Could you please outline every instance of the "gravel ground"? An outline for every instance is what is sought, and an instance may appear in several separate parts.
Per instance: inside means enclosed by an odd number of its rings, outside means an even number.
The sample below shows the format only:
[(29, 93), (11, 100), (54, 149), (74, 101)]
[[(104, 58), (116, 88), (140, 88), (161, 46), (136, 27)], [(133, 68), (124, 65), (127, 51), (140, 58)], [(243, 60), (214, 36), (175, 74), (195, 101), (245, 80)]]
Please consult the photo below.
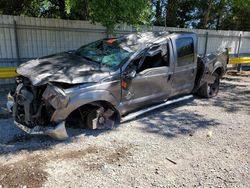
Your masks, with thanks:
[(249, 121), (250, 113), (250, 77), (246, 75), (238, 76), (225, 76), (222, 81), (219, 95), (215, 98), (208, 100), (197, 98), (151, 112), (131, 122), (125, 123), (110, 131), (97, 131), (74, 129), (69, 129), (70, 137), (67, 141), (61, 142), (55, 141), (47, 137), (26, 135), (13, 125), (12, 119), (0, 119), (0, 187), (101, 187), (245, 187), (250, 187), (250, 125)]

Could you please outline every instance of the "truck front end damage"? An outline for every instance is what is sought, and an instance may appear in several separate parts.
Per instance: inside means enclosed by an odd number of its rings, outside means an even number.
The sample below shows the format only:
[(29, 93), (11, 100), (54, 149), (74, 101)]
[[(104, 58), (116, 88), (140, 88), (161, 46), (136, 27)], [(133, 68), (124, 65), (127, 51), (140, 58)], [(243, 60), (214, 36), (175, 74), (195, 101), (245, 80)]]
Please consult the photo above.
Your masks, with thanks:
[(32, 85), (32, 84), (28, 78), (21, 76), (16, 79), (17, 85), (15, 92), (11, 92), (8, 96), (9, 104), (13, 104), (13, 106), (9, 106), (9, 109), (12, 110), (14, 122), (18, 127), (29, 134), (36, 134), (48, 135), (56, 139), (62, 140), (68, 137), (66, 130), (64, 121), (59, 122), (55, 122), (51, 121), (51, 117), (56, 110), (67, 106), (69, 99), (67, 96), (65, 96), (62, 90), (52, 85), (48, 84), (37, 86)]

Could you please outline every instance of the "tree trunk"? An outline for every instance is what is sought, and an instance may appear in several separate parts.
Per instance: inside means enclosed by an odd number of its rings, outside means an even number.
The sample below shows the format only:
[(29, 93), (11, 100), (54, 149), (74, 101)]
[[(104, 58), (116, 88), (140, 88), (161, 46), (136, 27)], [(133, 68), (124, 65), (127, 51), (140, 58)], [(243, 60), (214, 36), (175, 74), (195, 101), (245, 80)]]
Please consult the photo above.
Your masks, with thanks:
[(88, 20), (89, 13), (88, 10), (88, 0), (84, 0), (82, 6), (82, 10), (81, 19), (84, 20)]
[(60, 16), (61, 19), (65, 19), (67, 17), (65, 9), (65, 1), (63, 0), (59, 1), (58, 2)]
[(166, 14), (166, 26), (171, 27), (176, 27), (177, 25), (177, 15), (178, 1), (180, 0), (168, 0), (166, 11), (167, 11)]
[(207, 8), (204, 9), (204, 11), (201, 21), (201, 28), (207, 28), (207, 25), (209, 20), (212, 7), (213, 1), (214, 0), (208, 0), (207, 4)]
[(156, 8), (156, 18), (158, 21), (161, 17), (161, 0), (156, 0), (156, 6), (155, 4)]

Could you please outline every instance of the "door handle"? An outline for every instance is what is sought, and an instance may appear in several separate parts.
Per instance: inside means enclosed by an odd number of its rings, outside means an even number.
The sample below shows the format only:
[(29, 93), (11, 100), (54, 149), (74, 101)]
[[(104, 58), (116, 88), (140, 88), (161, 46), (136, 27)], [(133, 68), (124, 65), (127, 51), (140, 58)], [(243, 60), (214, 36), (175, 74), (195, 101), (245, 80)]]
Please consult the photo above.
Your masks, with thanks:
[(170, 81), (172, 75), (170, 74), (166, 77), (168, 77), (167, 80), (168, 81)]

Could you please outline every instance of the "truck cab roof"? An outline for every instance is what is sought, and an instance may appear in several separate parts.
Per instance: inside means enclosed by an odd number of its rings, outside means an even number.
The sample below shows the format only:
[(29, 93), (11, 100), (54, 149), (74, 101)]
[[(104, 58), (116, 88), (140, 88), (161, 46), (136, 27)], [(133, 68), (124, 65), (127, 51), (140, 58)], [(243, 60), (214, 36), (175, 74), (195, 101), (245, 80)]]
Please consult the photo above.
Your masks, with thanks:
[(187, 35), (193, 35), (195, 38), (196, 34), (192, 32), (177, 32), (159, 31), (156, 31), (152, 32), (142, 32), (124, 35), (115, 39), (118, 41), (119, 41), (120, 45), (132, 51), (136, 51), (139, 49), (144, 48), (153, 44), (159, 44), (163, 42), (163, 39), (169, 36), (177, 35), (181, 34), (182, 36)]

